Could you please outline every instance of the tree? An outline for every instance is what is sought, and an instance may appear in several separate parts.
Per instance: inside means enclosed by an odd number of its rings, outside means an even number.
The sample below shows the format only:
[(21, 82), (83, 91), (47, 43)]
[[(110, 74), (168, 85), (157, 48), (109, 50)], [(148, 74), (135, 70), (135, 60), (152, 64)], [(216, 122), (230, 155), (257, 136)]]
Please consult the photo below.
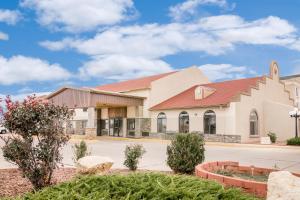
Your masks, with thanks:
[(5, 100), (6, 107), (5, 112), (2, 108), (0, 115), (2, 117), (1, 124), (11, 133), (9, 137), (0, 137), (6, 143), (2, 148), (5, 159), (19, 167), (25, 177), (31, 182), (35, 189), (39, 189), (46, 186), (50, 185), (54, 169), (57, 168), (62, 159), (60, 151), (63, 145), (65, 145), (69, 139), (69, 136), (65, 134), (63, 124), (72, 116), (72, 112), (65, 106), (58, 106), (46, 103), (33, 96), (29, 96), (21, 102), (13, 102), (9, 96)]

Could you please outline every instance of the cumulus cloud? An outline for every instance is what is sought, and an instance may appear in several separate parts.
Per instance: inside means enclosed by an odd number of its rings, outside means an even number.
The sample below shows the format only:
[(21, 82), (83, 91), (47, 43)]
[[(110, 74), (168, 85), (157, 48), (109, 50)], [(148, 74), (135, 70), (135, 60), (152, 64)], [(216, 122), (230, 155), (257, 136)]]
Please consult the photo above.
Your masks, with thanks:
[(131, 0), (50, 0), (22, 0), (21, 5), (25, 7), (34, 9), (37, 13), (38, 21), (41, 25), (49, 27), (55, 30), (63, 30), (73, 32), (89, 31), (103, 25), (110, 25), (115, 24), (132, 17), (135, 13), (133, 1)]
[(36, 58), (22, 56), (18, 55), (19, 56), (14, 56), (10, 58), (6, 58), (0, 55), (0, 69), (1, 73), (0, 84), (2, 85), (21, 84), (34, 81), (53, 81), (64, 80), (69, 79), (71, 75), (68, 71), (63, 68), (58, 64), (49, 64), (47, 61)]
[(2, 22), (6, 23), (10, 25), (14, 25), (15, 24), (21, 19), (21, 15), (19, 11), (3, 9), (0, 9), (0, 22)]
[(182, 3), (179, 3), (174, 6), (171, 6), (169, 9), (169, 14), (174, 20), (179, 21), (183, 20), (192, 16), (196, 15), (199, 7), (204, 5), (208, 5), (217, 6), (224, 9), (229, 9), (231, 6), (231, 10), (234, 6), (234, 4), (230, 6), (229, 5), (226, 0), (187, 0)]
[(112, 79), (117, 80), (125, 80), (145, 76), (167, 72), (173, 70), (169, 65), (163, 61), (155, 59), (149, 59), (141, 57), (132, 57), (121, 55), (110, 55), (108, 56), (102, 56), (96, 57), (90, 61), (84, 64), (80, 69), (80, 77), (84, 79), (89, 77), (100, 78)]
[(244, 78), (250, 75), (252, 76), (257, 74), (256, 73), (254, 70), (249, 70), (250, 67), (244, 66), (236, 66), (229, 64), (207, 64), (199, 66), (199, 69), (203, 71), (208, 77), (211, 81), (216, 81), (228, 79), (235, 79)]
[(0, 40), (8, 40), (9, 38), (9, 37), (6, 33), (0, 32)]

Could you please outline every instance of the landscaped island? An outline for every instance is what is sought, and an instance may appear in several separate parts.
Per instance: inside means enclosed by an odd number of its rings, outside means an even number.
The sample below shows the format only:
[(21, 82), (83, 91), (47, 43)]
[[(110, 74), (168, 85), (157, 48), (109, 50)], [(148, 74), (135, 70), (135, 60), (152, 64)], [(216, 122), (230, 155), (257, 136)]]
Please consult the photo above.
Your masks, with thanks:
[(24, 199), (28, 200), (55, 199), (66, 199), (70, 200), (81, 199), (86, 199), (93, 200), (104, 199), (121, 200), (154, 199), (161, 200), (166, 199), (170, 200), (185, 199), (200, 199), (211, 200), (215, 199), (222, 200), (256, 200), (256, 198), (244, 193), (237, 189), (226, 189), (221, 185), (213, 181), (204, 180), (196, 177), (184, 175), (170, 175), (158, 173), (131, 173), (127, 175), (122, 175), (118, 174), (98, 176), (84, 176), (77, 178), (72, 181), (43, 189), (36, 193), (30, 193), (20, 198), (14, 198), (17, 200)]

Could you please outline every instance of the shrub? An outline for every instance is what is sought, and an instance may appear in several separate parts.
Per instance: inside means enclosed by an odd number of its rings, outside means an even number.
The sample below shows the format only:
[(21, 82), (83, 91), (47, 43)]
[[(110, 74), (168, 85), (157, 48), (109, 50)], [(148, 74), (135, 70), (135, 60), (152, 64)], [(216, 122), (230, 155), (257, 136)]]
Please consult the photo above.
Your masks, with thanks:
[(75, 144), (72, 148), (73, 148), (74, 160), (76, 162), (81, 158), (82, 158), (91, 154), (88, 150), (86, 142), (82, 140), (79, 144)]
[(139, 160), (146, 151), (145, 150), (142, 145), (134, 144), (136, 145), (127, 145), (125, 151), (125, 158), (124, 165), (130, 169), (130, 170), (135, 171), (137, 168)]
[(287, 141), (287, 145), (295, 145), (300, 146), (300, 137), (296, 137), (294, 138), (288, 139)]
[(30, 96), (21, 102), (12, 102), (9, 96), (6, 99), (6, 113), (1, 108), (1, 116), (3, 116), (3, 126), (11, 132), (11, 135), (7, 138), (1, 137), (5, 144), (2, 148), (3, 154), (6, 160), (13, 163), (19, 167), (25, 177), (31, 182), (35, 189), (39, 189), (50, 184), (52, 176), (54, 170), (62, 159), (60, 152), (60, 148), (65, 144), (66, 144), (69, 138), (64, 132), (63, 123), (70, 118), (72, 113), (66, 107), (56, 106), (52, 104), (43, 103), (34, 96)]
[(121, 200), (154, 199), (158, 200), (197, 199), (202, 199), (211, 200), (215, 199), (222, 200), (258, 200), (258, 199), (242, 192), (238, 189), (228, 189), (214, 181), (204, 180), (196, 177), (181, 175), (168, 175), (153, 173), (135, 173), (127, 175), (115, 175), (93, 176), (87, 176), (76, 179), (70, 182), (47, 188), (35, 193), (26, 194), (23, 199), (31, 200), (52, 199), (66, 199), (70, 200), (83, 199), (96, 200), (100, 199)]
[(172, 140), (170, 145), (167, 148), (167, 153), (168, 157), (167, 159), (167, 163), (170, 167), (175, 173), (185, 173), (189, 174), (193, 173), (196, 165), (201, 163), (203, 162), (205, 158), (204, 151), (205, 151), (204, 146), (204, 141), (202, 136), (198, 134), (192, 133), (186, 133), (184, 134), (180, 134), (176, 135), (174, 139)]
[(275, 133), (271, 132), (270, 131), (267, 135), (269, 136), (272, 143), (276, 143), (277, 137), (277, 135)]

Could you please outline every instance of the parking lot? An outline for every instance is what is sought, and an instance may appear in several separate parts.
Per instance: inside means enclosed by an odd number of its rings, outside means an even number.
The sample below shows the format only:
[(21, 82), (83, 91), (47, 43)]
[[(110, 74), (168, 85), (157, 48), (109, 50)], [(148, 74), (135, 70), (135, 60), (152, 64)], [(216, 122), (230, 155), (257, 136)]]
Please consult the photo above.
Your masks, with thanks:
[[(214, 161), (227, 160), (238, 161), (242, 164), (273, 168), (275, 165), (281, 169), (296, 172), (300, 172), (300, 147), (290, 147), (282, 146), (284, 147), (275, 146), (275, 147), (256, 145), (247, 145), (235, 144), (209, 143), (205, 145), (206, 150), (205, 155), (206, 156), (205, 161)], [(147, 151), (140, 163), (140, 168), (144, 169), (165, 171), (166, 170), (170, 170), (166, 163), (167, 156), (166, 155), (166, 148), (170, 141), (162, 140), (147, 140), (133, 139), (127, 140), (114, 138), (110, 139), (106, 138), (101, 138), (98, 140), (87, 140), (87, 144), (93, 155), (107, 156), (111, 158), (115, 161), (113, 168), (124, 168), (123, 164), (124, 158), (124, 150), (126, 145), (135, 143), (142, 144)], [(72, 146), (75, 142), (79, 142), (81, 140), (71, 140), (63, 150), (63, 157), (64, 155), (63, 164), (66, 166), (73, 166), (73, 157)], [(0, 150), (0, 168), (4, 168), (13, 167), (13, 165), (5, 161)], [(0, 146), (4, 144), (1, 140)]]

